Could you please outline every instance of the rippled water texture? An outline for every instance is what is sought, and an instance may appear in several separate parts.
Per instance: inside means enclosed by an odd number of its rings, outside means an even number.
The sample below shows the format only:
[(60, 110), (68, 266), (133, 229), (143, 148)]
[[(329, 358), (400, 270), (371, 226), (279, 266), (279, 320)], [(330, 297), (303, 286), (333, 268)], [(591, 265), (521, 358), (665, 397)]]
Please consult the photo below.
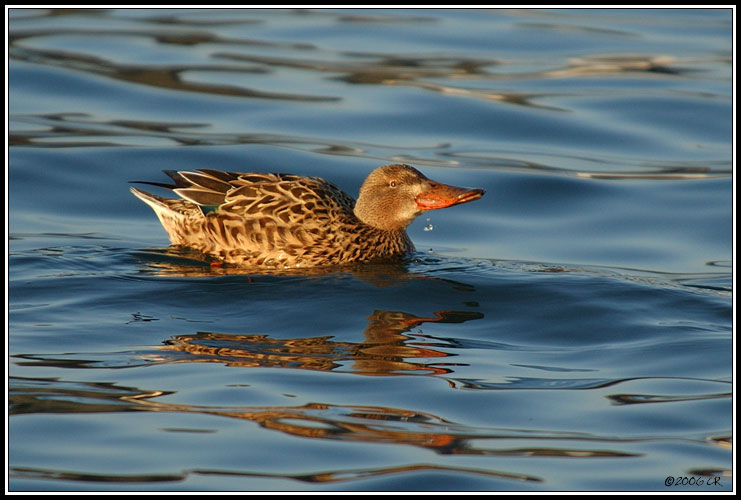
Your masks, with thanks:
[[(732, 10), (38, 10), (9, 10), (9, 490), (377, 490), (402, 491), (572, 490), (727, 491), (732, 490), (732, 212)], [(391, 162), (409, 162), (437, 181), (487, 189), (483, 200), (421, 216), (408, 230), (418, 251), (400, 264), (288, 273), (213, 267), (196, 252), (171, 247), (152, 210), (128, 193), (131, 180), (165, 181), (161, 169), (213, 169), (285, 172), (326, 177), (354, 196), (370, 169)]]

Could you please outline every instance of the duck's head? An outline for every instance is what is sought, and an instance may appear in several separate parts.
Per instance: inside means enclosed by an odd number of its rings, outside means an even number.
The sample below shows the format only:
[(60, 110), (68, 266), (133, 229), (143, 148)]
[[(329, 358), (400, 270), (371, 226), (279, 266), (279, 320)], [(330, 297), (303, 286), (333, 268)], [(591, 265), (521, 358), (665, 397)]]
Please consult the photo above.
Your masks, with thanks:
[(485, 190), (457, 187), (432, 181), (410, 165), (395, 164), (377, 168), (367, 177), (362, 186), (353, 212), (362, 222), (377, 228), (387, 230), (400, 230), (406, 228), (414, 219), (425, 211), (443, 208), (476, 200), (483, 196)]

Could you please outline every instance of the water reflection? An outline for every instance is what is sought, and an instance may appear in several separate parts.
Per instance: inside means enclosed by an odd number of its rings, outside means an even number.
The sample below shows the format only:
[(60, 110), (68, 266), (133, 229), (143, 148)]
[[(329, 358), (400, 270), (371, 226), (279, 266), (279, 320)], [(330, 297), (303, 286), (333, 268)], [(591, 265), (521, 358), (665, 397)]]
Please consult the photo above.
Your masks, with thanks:
[[(299, 406), (237, 407), (191, 405), (162, 402), (157, 399), (173, 393), (147, 390), (107, 383), (75, 382), (36, 378), (10, 377), (9, 415), (56, 413), (104, 413), (138, 411), (193, 413), (238, 419), (258, 424), (262, 428), (301, 438), (413, 446), (427, 449), (442, 455), (460, 455), (528, 457), (611, 458), (641, 456), (624, 448), (627, 444), (656, 439), (654, 438), (618, 438), (581, 432), (569, 432), (522, 428), (475, 427), (456, 423), (432, 414), (411, 409), (363, 405), (340, 405), (312, 403)], [(720, 448), (729, 448), (731, 436), (715, 436), (709, 442)], [(167, 432), (202, 432), (198, 429), (176, 427), (163, 430)], [(520, 475), (520, 479), (538, 481), (535, 477)], [(327, 478), (333, 478), (337, 471), (328, 474)], [(713, 476), (723, 472), (713, 470)]]
[[(496, 71), (497, 66), (511, 66), (517, 62), (467, 57), (411, 56), (401, 57), (395, 54), (354, 52), (326, 53), (311, 44), (228, 37), (206, 29), (210, 26), (229, 24), (252, 24), (258, 21), (249, 17), (237, 17), (226, 21), (204, 18), (157, 15), (156, 11), (145, 20), (153, 25), (166, 24), (169, 29), (163, 33), (160, 27), (131, 30), (112, 29), (103, 31), (89, 28), (71, 29), (37, 29), (33, 30), (11, 29), (9, 37), (9, 54), (11, 59), (80, 70), (125, 81), (158, 87), (209, 94), (232, 95), (242, 97), (324, 102), (338, 101), (341, 97), (271, 92), (226, 84), (204, 84), (186, 80), (182, 73), (192, 70), (213, 72), (258, 73), (272, 72), (279, 68), (289, 68), (331, 74), (348, 83), (391, 85), (411, 85), (442, 93), (503, 102), (530, 107), (559, 108), (537, 104), (532, 100), (542, 95), (496, 89), (486, 89), (439, 83), (439, 79), (487, 81), (493, 82), (524, 78), (529, 79), (561, 78), (646, 72), (668, 75), (681, 75), (690, 72), (675, 58), (662, 55), (640, 54), (597, 55), (570, 59), (565, 67), (532, 72)], [(157, 43), (182, 46), (207, 45), (214, 48), (210, 58), (254, 64), (253, 66), (208, 63), (177, 66), (160, 66), (124, 64), (101, 57), (67, 51), (38, 48), (23, 41), (65, 35), (94, 38), (117, 36), (128, 38), (148, 38)], [(257, 46), (301, 52), (300, 56), (280, 57), (246, 53)], [(409, 22), (409, 18), (394, 16), (373, 16), (372, 22)], [(337, 22), (350, 20), (368, 22), (369, 16), (337, 15)], [(325, 55), (324, 59), (306, 59), (304, 52)], [(240, 47), (240, 52), (218, 51), (218, 47)], [(193, 25), (201, 27), (200, 31), (193, 31)]]
[[(407, 409), (365, 405), (340, 405), (313, 403), (297, 406), (247, 407), (225, 407), (175, 404), (157, 400), (168, 393), (102, 383), (81, 383), (55, 380), (11, 377), (10, 415), (41, 413), (74, 413), (141, 411), (191, 413), (238, 419), (257, 424), (264, 429), (302, 438), (420, 447), (444, 455), (496, 456), (519, 457), (618, 458), (640, 455), (620, 448), (633, 440), (608, 438), (585, 433), (489, 427), (483, 428), (464, 425), (441, 418), (433, 414)], [(323, 482), (357, 479), (370, 475), (407, 471), (417, 465), (383, 469), (339, 470), (299, 476), (288, 473), (280, 477)], [(42, 474), (58, 479), (87, 480), (61, 472), (39, 469), (15, 468), (14, 473), (20, 476)], [(480, 473), (527, 481), (540, 481), (538, 477), (483, 469), (453, 468), (460, 472)], [(92, 481), (127, 481), (125, 477), (85, 474)], [(155, 474), (150, 478), (141, 475), (130, 481), (163, 481), (161, 474)], [(199, 429), (169, 428), (165, 432), (199, 432)], [(253, 472), (215, 470), (210, 473), (257, 474)]]
[[(400, 286), (412, 281), (421, 281), (447, 284), (456, 290), (475, 291), (473, 286), (463, 282), (435, 276), (433, 272), (436, 266), (443, 268), (452, 266), (455, 260), (447, 258), (438, 258), (432, 255), (416, 253), (398, 262), (371, 264), (355, 264), (309, 268), (291, 268), (283, 269), (255, 268), (226, 265), (212, 265), (209, 257), (198, 251), (179, 246), (138, 250), (131, 252), (132, 256), (140, 265), (140, 274), (146, 277), (150, 276), (184, 278), (211, 278), (221, 276), (243, 276), (252, 283), (283, 277), (325, 278), (335, 276), (349, 276), (365, 284), (380, 288)], [(421, 272), (410, 270), (411, 265), (422, 263), (428, 268)], [(464, 262), (463, 267), (475, 265), (470, 262)]]
[[(424, 334), (406, 334), (412, 329), (426, 322), (457, 323), (484, 318), (482, 313), (467, 311), (437, 311), (434, 316), (425, 318), (402, 312), (376, 310), (368, 319), (369, 323), (363, 333), (365, 341), (356, 343), (333, 340), (331, 336), (307, 338), (273, 339), (266, 335), (236, 335), (208, 332), (201, 332), (189, 335), (178, 335), (166, 341), (163, 354), (154, 356), (150, 360), (156, 362), (176, 361), (181, 362), (216, 362), (239, 367), (275, 367), (324, 371), (347, 369), (356, 374), (379, 376), (386, 375), (434, 374), (438, 375), (450, 373), (455, 363), (440, 361), (455, 354), (428, 347), (435, 340)], [(177, 356), (173, 357), (171, 353), (189, 353), (188, 357)], [(416, 361), (432, 357), (435, 361)]]
[(284, 146), (328, 154), (357, 155), (365, 152), (367, 147), (372, 148), (380, 146), (367, 145), (356, 146), (301, 136), (265, 133), (236, 134), (226, 133), (213, 133), (204, 131), (211, 125), (206, 123), (133, 120), (98, 120), (88, 113), (67, 113), (28, 115), (13, 114), (11, 118), (14, 128), (9, 134), (9, 144), (16, 146), (31, 145), (37, 147), (82, 147), (123, 145), (133, 137), (150, 143), (155, 140), (168, 144), (188, 145), (201, 145), (258, 144)]
[[(632, 160), (628, 158), (623, 160), (625, 169), (621, 171), (605, 170), (615, 166), (594, 157), (567, 155), (560, 155), (550, 152), (547, 159), (542, 162), (517, 158), (517, 155), (504, 151), (494, 152), (478, 151), (474, 153), (442, 150), (437, 153), (440, 157), (449, 158), (451, 163), (486, 169), (495, 168), (503, 168), (509, 170), (547, 174), (564, 175), (596, 179), (660, 179), (664, 180), (683, 179), (698, 179), (714, 177), (729, 177), (732, 173), (732, 165), (728, 160), (708, 161), (679, 161), (663, 162), (655, 159), (649, 164), (642, 160)], [(589, 166), (589, 168), (569, 166), (556, 166), (545, 162), (559, 160), (567, 164), (581, 163)]]
[(129, 64), (121, 64), (99, 57), (53, 50), (33, 49), (11, 49), (11, 57), (16, 60), (37, 64), (62, 67), (110, 77), (118, 80), (173, 90), (253, 98), (279, 99), (305, 101), (338, 101), (339, 97), (329, 96), (317, 96), (271, 92), (252, 89), (242, 86), (199, 83), (186, 80), (182, 75), (187, 71), (199, 71), (241, 73), (262, 73), (264, 69), (241, 66), (215, 65), (152, 66)]
[[(440, 473), (475, 474), (504, 479), (533, 482), (542, 482), (540, 478), (523, 474), (518, 474), (482, 469), (424, 464), (412, 464), (414, 465), (380, 468), (354, 469), (337, 470), (312, 474), (275, 474), (245, 471), (202, 469), (186, 470), (182, 472), (169, 474), (96, 474), (27, 467), (10, 467), (10, 476), (16, 478), (25, 478), (93, 482), (118, 483), (138, 483), (183, 481), (194, 475), (203, 476), (279, 479), (287, 479), (309, 483), (334, 483), (383, 477), (383, 476), (407, 473), (422, 473), (430, 471)], [(419, 486), (414, 489), (425, 489)]]
[[(78, 382), (43, 378), (9, 377), (9, 415), (56, 413), (99, 413), (147, 410), (156, 412), (197, 413), (241, 419), (258, 423), (261, 427), (295, 436), (310, 438), (412, 445), (429, 449), (442, 454), (528, 456), (603, 457), (632, 456), (629, 452), (569, 447), (565, 449), (547, 447), (545, 443), (574, 442), (611, 444), (617, 447), (622, 443), (651, 440), (656, 437), (630, 439), (600, 436), (584, 432), (556, 431), (522, 428), (475, 427), (454, 422), (429, 413), (403, 408), (393, 408), (369, 405), (340, 405), (320, 403), (311, 403), (299, 406), (241, 406), (237, 407), (192, 405), (162, 402), (157, 399), (175, 393), (170, 391), (147, 390), (102, 382)], [(520, 444), (532, 440), (540, 446), (511, 448), (506, 446), (483, 447), (479, 445), (492, 440), (515, 440)], [(720, 448), (731, 447), (731, 437), (722, 435), (709, 438), (710, 443)], [(199, 429), (177, 428), (164, 429), (169, 432), (197, 432)]]
[[(448, 97), (499, 102), (538, 111), (575, 111), (567, 97), (584, 98), (592, 84), (577, 84), (578, 92), (568, 85), (534, 86), (530, 83), (614, 77), (619, 82), (627, 76), (647, 80), (653, 89), (656, 79), (694, 78), (708, 75), (712, 68), (732, 64), (732, 57), (722, 54), (704, 57), (615, 51), (542, 61), (500, 57), (478, 52), (456, 51), (395, 53), (380, 49), (334, 50), (331, 45), (265, 36), (265, 24), (285, 22), (304, 22), (307, 17), (336, 26), (349, 23), (390, 25), (446, 22), (434, 11), (354, 13), (347, 11), (282, 10), (200, 10), (173, 12), (154, 9), (133, 14), (126, 11), (73, 9), (12, 9), (9, 26), (8, 51), (11, 64), (16, 61), (68, 69), (153, 88), (198, 93), (201, 97), (218, 96), (314, 104), (332, 114), (350, 90), (328, 82), (337, 81), (352, 85), (421, 88)], [(74, 111), (62, 114), (11, 114), (8, 139), (11, 146), (62, 147), (171, 144), (192, 145), (266, 144), (329, 154), (408, 162), (423, 165), (462, 165), (491, 169), (507, 168), (601, 179), (694, 179), (731, 174), (732, 162), (709, 159), (675, 161), (665, 165), (633, 158), (575, 158), (587, 167), (571, 167), (569, 158), (563, 158), (565, 167), (552, 165), (556, 152), (548, 151), (552, 164), (527, 161), (521, 151), (510, 155), (478, 145), (470, 152), (443, 143), (430, 147), (368, 144), (350, 140), (342, 135), (308, 136), (281, 133), (277, 129), (268, 133), (209, 133), (210, 123), (148, 121), (132, 119), (111, 120)], [(575, 17), (554, 11), (508, 10), (518, 29), (527, 32), (566, 32), (588, 37), (641, 38), (638, 31), (616, 29), (609, 15), (591, 12)], [(160, 50), (143, 64), (136, 53), (142, 43)], [(295, 82), (282, 91), (266, 80)], [(43, 19), (67, 18), (67, 23), (54, 24)], [(120, 50), (111, 51), (109, 46), (121, 43)], [(399, 153), (406, 148), (414, 154)]]
[[(460, 323), (484, 318), (482, 313), (468, 311), (439, 311), (429, 318), (402, 312), (376, 310), (367, 319), (368, 325), (363, 332), (364, 341), (359, 342), (337, 341), (332, 336), (302, 337), (280, 339), (264, 334), (232, 334), (213, 332), (203, 332), (176, 335), (164, 341), (165, 345), (151, 350), (120, 354), (114, 359), (102, 353), (93, 356), (94, 360), (75, 355), (57, 356), (31, 355), (17, 355), (24, 360), (18, 365), (52, 366), (70, 368), (132, 367), (137, 365), (192, 362), (196, 363), (213, 362), (240, 368), (261, 367), (323, 371), (348, 371), (355, 374), (376, 376), (397, 375), (442, 375), (452, 373), (455, 366), (463, 365), (443, 360), (457, 355), (438, 348), (454, 346), (448, 341), (421, 333), (407, 333), (425, 323)], [(152, 321), (157, 318), (143, 317), (137, 313), (133, 321)]]
[[(519, 106), (557, 110), (564, 108), (537, 102), (538, 98), (559, 95), (553, 92), (535, 93), (509, 90), (500, 83), (519, 79), (536, 80), (593, 76), (615, 76), (633, 73), (661, 74), (668, 77), (692, 73), (678, 58), (659, 54), (600, 54), (570, 59), (560, 67), (532, 70), (529, 62), (457, 55), (402, 55), (382, 52), (338, 51), (327, 50), (310, 43), (229, 36), (217, 30), (223, 25), (243, 25), (247, 31), (254, 24), (283, 15), (296, 16), (320, 16), (340, 23), (349, 21), (366, 23), (435, 22), (437, 18), (397, 13), (393, 15), (358, 15), (339, 12), (283, 11), (269, 14), (242, 10), (226, 13), (215, 11), (194, 12), (190, 15), (162, 13), (156, 9), (139, 18), (136, 29), (111, 28), (102, 30), (94, 23), (84, 23), (75, 28), (23, 28), (23, 15), (13, 16), (9, 32), (9, 56), (11, 60), (71, 69), (147, 86), (211, 95), (324, 103), (335, 103), (343, 98), (337, 95), (315, 95), (297, 92), (279, 92), (234, 84), (234, 75), (242, 75), (275, 73), (285, 68), (303, 71), (348, 83), (393, 86), (412, 86), (448, 95), (503, 102)], [(95, 53), (95, 43), (85, 45), (85, 49), (57, 49), (54, 40), (60, 37), (80, 38), (91, 40), (115, 37), (125, 40), (149, 39), (153, 44), (187, 47), (202, 46), (208, 51), (206, 57), (195, 53), (191, 59), (203, 59), (202, 63), (171, 64), (163, 61), (156, 65), (119, 62)], [(80, 14), (100, 18), (101, 23), (120, 19), (117, 14), (105, 11), (76, 11)], [(195, 81), (186, 77), (186, 73), (195, 71), (213, 76), (209, 83)], [(65, 15), (71, 13), (49, 10), (30, 15), (26, 19)], [(542, 23), (537, 29), (558, 29), (558, 23)], [(730, 62), (730, 58), (717, 57), (719, 61)], [(275, 55), (271, 52), (283, 52), (288, 55)], [(470, 86), (460, 84), (465, 81), (472, 82)], [(267, 49), (271, 55), (262, 54)]]
[[(286, 147), (323, 154), (372, 158), (382, 162), (394, 161), (422, 165), (447, 167), (459, 165), (486, 170), (506, 170), (613, 180), (638, 179), (655, 179), (664, 180), (727, 177), (733, 173), (730, 161), (689, 160), (665, 162), (654, 160), (649, 165), (643, 160), (623, 159), (623, 170), (615, 171), (615, 164), (593, 157), (562, 156), (551, 152), (543, 162), (518, 158), (518, 154), (505, 151), (493, 151), (479, 150), (475, 152), (455, 151), (446, 143), (429, 146), (390, 146), (365, 142), (347, 141), (337, 138), (326, 139), (307, 136), (272, 133), (215, 133), (209, 131), (211, 124), (192, 122), (99, 119), (87, 113), (71, 112), (33, 115), (10, 114), (9, 146), (58, 147), (59, 148), (120, 146), (139, 142), (151, 145), (154, 141), (165, 145), (212, 146), (257, 144)], [(586, 165), (581, 167), (552, 165), (555, 159), (565, 164), (580, 163)], [(419, 151), (426, 151), (431, 156), (420, 156)]]

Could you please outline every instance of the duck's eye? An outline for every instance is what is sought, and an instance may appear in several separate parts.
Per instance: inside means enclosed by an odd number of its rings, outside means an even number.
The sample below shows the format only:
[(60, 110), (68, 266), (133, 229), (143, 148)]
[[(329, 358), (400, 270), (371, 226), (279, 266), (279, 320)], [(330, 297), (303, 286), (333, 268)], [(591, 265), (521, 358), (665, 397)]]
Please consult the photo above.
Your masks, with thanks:
[(393, 180), (389, 182), (388, 186), (392, 188), (395, 188), (397, 185), (396, 181), (393, 181)]

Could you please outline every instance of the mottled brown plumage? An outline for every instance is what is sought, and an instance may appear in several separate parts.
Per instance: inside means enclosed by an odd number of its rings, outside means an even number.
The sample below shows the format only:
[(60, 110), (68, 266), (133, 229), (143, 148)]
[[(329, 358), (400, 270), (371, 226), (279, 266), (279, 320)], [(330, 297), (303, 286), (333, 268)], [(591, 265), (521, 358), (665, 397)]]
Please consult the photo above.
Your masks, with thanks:
[(170, 238), (171, 243), (193, 248), (227, 263), (248, 266), (285, 268), (323, 266), (363, 262), (395, 260), (415, 249), (405, 230), (415, 217), (427, 210), (441, 208), (478, 199), (484, 194), (484, 190), (459, 188), (431, 181), (413, 167), (398, 164), (381, 167), (373, 171), (363, 183), (357, 202), (334, 185), (320, 178), (283, 174), (237, 173), (203, 169), (193, 172), (166, 171), (175, 184), (148, 183), (173, 190), (182, 199), (166, 199), (131, 187), (132, 193), (153, 208)]

